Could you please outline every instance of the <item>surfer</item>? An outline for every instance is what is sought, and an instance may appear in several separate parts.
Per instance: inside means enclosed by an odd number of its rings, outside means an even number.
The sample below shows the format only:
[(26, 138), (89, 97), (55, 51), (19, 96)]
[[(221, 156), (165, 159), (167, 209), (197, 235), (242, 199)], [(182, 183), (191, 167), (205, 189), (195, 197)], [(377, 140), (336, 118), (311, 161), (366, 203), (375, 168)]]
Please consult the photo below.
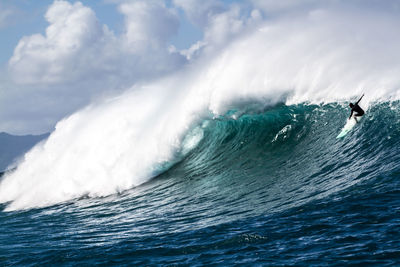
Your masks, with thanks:
[(355, 111), (354, 118), (355, 120), (358, 124), (358, 121), (356, 117), (360, 117), (364, 115), (365, 112), (364, 111), (358, 104), (361, 100), (363, 98), (364, 94), (360, 97), (360, 98), (355, 104), (351, 103), (349, 105), (351, 109), (351, 113), (349, 117), (350, 120), (352, 116)]

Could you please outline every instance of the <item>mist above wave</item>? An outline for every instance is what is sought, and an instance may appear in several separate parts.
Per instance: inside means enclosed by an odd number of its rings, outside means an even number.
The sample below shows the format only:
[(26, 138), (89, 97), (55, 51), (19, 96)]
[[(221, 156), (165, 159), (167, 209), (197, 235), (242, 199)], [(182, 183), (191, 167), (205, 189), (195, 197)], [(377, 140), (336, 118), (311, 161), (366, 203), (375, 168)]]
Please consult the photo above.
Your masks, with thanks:
[(217, 52), (208, 55), (186, 69), (172, 76), (149, 85), (135, 86), (120, 96), (90, 106), (59, 122), (49, 138), (26, 154), (16, 170), (6, 175), (0, 183), (0, 202), (10, 202), (6, 210), (11, 210), (45, 206), (87, 195), (92, 197), (108, 195), (131, 188), (147, 181), (163, 170), (160, 166), (166, 166), (175, 160), (182, 148), (186, 133), (205, 118), (224, 114), (231, 109), (245, 109), (249, 104), (256, 103), (266, 106), (281, 102), (289, 104), (307, 102), (316, 103), (348, 100), (365, 92), (363, 103), (367, 108), (370, 101), (399, 99), (400, 69), (400, 38), (398, 33), (400, 18), (380, 13), (364, 13), (358, 10), (319, 9), (302, 15), (268, 21), (250, 29)]

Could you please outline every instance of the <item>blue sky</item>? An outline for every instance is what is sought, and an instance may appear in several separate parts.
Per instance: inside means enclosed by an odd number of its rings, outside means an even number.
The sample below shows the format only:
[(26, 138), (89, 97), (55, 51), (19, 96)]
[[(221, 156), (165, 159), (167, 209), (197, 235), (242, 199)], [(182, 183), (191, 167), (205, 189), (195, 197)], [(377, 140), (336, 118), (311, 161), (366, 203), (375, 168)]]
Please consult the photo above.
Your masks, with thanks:
[[(10, 9), (12, 13), (6, 20), (4, 26), (0, 28), (0, 37), (2, 41), (0, 44), (0, 64), (3, 65), (9, 60), (15, 47), (23, 36), (30, 35), (34, 33), (42, 33), (43, 35), (48, 24), (44, 17), (47, 9), (55, 0), (42, 0), (38, 1), (32, 0), (2, 0), (0, 4), (0, 9)], [(123, 32), (123, 16), (118, 12), (116, 4), (109, 1), (97, 0), (83, 0), (81, 2), (90, 7), (95, 11), (100, 22), (107, 25), (111, 29), (116, 32)], [(179, 49), (183, 49), (187, 48), (194, 42), (202, 38), (202, 31), (196, 26), (189, 22), (183, 10), (179, 9), (178, 12), (181, 22), (178, 34), (172, 37), (170, 42)], [(221, 1), (229, 4), (234, 1)]]

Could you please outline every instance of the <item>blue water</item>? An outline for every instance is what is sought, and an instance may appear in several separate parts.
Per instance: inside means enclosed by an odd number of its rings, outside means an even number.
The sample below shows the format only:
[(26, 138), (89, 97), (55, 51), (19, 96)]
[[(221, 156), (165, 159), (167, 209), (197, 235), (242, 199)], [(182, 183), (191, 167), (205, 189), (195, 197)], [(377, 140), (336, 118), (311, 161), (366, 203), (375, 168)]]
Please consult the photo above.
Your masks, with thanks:
[[(343, 139), (336, 139), (348, 115), (348, 108), (340, 104), (287, 106), (282, 104), (262, 110), (249, 111), (235, 120), (227, 116), (200, 122), (204, 135), (198, 145), (181, 160), (166, 171), (148, 182), (130, 190), (103, 198), (85, 197), (45, 208), (0, 212), (0, 266), (27, 265), (136, 265), (140, 266), (151, 265), (304, 265), (379, 265), (400, 265), (400, 185), (399, 180), (400, 102), (384, 102), (371, 105), (362, 121)], [(2, 204), (3, 211), (7, 204)]]

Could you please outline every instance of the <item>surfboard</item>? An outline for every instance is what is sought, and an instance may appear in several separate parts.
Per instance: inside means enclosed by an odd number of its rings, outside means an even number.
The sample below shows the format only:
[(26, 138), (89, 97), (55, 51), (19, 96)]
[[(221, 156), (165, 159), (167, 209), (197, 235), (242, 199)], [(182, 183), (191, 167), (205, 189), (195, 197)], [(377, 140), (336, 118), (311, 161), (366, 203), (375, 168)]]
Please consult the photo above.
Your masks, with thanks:
[[(353, 128), (357, 123), (357, 122), (354, 115), (349, 119), (348, 119), (345, 125), (341, 131), (336, 138), (342, 138), (348, 134)], [(360, 117), (356, 117), (359, 123), (362, 117), (362, 116)]]

